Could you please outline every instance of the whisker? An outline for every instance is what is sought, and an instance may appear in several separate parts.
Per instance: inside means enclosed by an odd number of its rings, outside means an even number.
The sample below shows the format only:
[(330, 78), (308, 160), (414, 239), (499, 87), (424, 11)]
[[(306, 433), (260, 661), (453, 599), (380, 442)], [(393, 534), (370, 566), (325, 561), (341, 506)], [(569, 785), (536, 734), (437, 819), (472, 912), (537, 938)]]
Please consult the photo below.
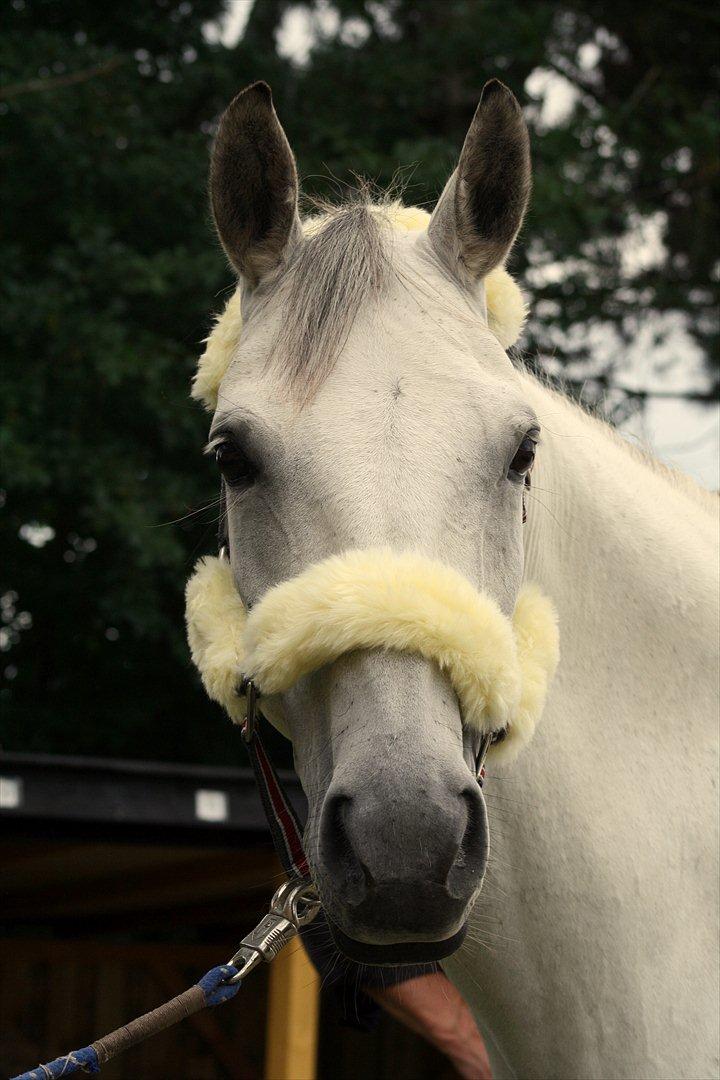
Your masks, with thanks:
[(542, 507), (552, 518), (555, 523), (565, 534), (571, 541), (577, 541), (578, 538), (573, 536), (560, 522), (556, 516), (552, 512), (544, 503), (533, 495), (532, 488), (527, 488), (526, 493), (528, 497)]
[(219, 505), (221, 500), (218, 498), (199, 508), (173, 520), (151, 524), (145, 527), (155, 529), (157, 528), (166, 527), (180, 523)]

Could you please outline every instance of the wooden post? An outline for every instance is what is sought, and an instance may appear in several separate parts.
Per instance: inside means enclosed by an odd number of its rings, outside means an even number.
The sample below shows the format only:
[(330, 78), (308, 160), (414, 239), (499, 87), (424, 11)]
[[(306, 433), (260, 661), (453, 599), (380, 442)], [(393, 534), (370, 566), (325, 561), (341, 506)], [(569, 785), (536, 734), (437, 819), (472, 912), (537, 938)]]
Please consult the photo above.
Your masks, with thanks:
[(319, 1015), (320, 980), (300, 941), (294, 940), (282, 951), (269, 967), (268, 1014), (266, 1039), (265, 1080), (316, 1080)]

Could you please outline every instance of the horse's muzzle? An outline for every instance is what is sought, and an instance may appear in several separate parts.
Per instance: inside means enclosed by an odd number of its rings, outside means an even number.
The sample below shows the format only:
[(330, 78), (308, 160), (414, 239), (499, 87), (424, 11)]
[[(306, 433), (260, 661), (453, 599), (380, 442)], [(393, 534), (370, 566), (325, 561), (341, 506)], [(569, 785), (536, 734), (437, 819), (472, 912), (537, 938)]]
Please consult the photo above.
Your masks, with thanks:
[(487, 815), (481, 790), (462, 761), (421, 778), (418, 788), (408, 782), (401, 795), (392, 784), (393, 774), (377, 770), (372, 785), (361, 784), (357, 790), (335, 782), (327, 792), (321, 813), (315, 877), (339, 947), (349, 956), (375, 949), (378, 955), (391, 958), (371, 962), (406, 962), (396, 957), (413, 953), (420, 962), (446, 955), (458, 945), (457, 935), (481, 886), (487, 861), (488, 847)]

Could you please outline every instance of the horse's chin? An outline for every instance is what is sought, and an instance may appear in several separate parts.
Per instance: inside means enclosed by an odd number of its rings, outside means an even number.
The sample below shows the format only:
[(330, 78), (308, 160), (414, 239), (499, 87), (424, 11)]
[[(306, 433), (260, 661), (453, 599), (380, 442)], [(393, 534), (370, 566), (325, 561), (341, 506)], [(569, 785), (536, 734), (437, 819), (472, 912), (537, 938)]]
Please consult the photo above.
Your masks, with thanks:
[(435, 940), (414, 940), (377, 943), (364, 941), (350, 936), (340, 929), (334, 921), (328, 917), (328, 922), (334, 943), (340, 952), (352, 961), (377, 966), (423, 965), (439, 961), (453, 954), (463, 943), (467, 930), (467, 922), (463, 923), (458, 930), (447, 937)]

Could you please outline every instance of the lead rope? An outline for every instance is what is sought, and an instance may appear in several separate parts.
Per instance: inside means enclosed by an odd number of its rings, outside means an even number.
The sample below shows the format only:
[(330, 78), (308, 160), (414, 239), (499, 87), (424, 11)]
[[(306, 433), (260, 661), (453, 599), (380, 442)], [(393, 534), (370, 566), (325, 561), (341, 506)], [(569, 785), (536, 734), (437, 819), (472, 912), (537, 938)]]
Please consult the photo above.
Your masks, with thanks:
[(86, 1047), (76, 1050), (14, 1078), (12, 1080), (51, 1080), (69, 1075), (79, 1070), (94, 1074), (100, 1072), (100, 1067), (113, 1057), (159, 1032), (205, 1008), (223, 1003), (235, 996), (240, 988), (240, 982), (229, 984), (227, 979), (238, 974), (238, 969), (230, 965), (222, 965), (212, 969), (194, 986), (152, 1011), (137, 1018)]
[(258, 729), (257, 692), (251, 681), (243, 678), (239, 691), (247, 697), (248, 713), (242, 730), (277, 855), (290, 879), (275, 892), (268, 912), (257, 926), (244, 938), (228, 963), (212, 968), (191, 988), (155, 1009), (90, 1044), (13, 1078), (11, 1080), (53, 1080), (76, 1072), (99, 1073), (101, 1065), (128, 1049), (205, 1008), (225, 1003), (237, 994), (244, 978), (262, 962), (270, 962), (318, 913), (320, 905), (303, 848), (299, 821), (265, 749)]

